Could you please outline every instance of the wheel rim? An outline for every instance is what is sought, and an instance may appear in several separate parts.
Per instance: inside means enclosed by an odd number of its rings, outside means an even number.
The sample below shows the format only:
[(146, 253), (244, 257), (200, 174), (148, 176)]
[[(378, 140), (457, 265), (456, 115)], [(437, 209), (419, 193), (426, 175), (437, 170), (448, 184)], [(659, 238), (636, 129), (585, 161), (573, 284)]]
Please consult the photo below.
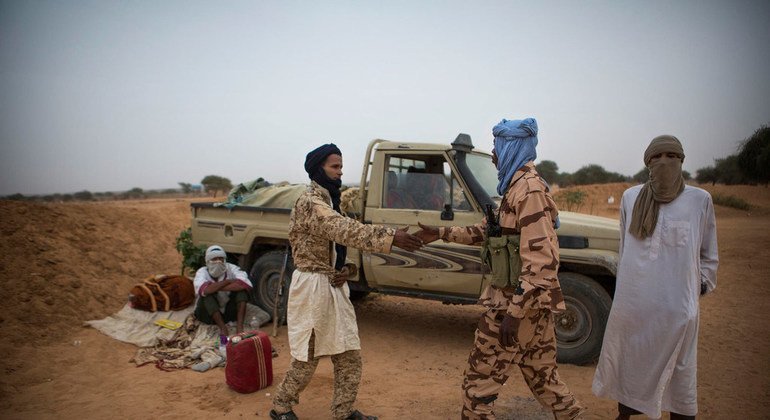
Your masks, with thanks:
[(575, 348), (580, 346), (587, 341), (591, 333), (593, 326), (588, 308), (581, 302), (571, 297), (565, 296), (566, 311), (559, 314), (555, 317), (555, 330), (557, 337), (557, 343), (559, 347), (566, 348)]

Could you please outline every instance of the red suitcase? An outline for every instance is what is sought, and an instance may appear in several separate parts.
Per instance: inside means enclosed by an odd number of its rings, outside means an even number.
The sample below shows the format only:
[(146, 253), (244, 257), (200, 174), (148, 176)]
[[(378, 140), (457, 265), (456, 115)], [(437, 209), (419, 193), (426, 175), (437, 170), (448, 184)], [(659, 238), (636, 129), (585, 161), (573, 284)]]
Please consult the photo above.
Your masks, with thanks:
[(227, 360), (225, 370), (226, 383), (232, 389), (241, 393), (250, 393), (270, 386), (273, 380), (272, 363), (272, 349), (268, 335), (262, 331), (254, 330), (235, 335), (231, 338), (226, 347)]

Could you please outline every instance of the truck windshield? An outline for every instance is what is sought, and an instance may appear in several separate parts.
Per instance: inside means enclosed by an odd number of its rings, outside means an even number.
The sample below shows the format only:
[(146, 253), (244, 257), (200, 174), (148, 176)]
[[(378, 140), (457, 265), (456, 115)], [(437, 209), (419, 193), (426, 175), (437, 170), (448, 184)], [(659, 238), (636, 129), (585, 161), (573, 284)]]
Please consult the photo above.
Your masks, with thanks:
[(490, 155), (470, 153), (466, 157), (466, 161), (467, 165), (470, 170), (470, 176), (475, 177), (479, 185), (483, 188), (487, 195), (495, 201), (499, 203), (499, 195), (496, 190), (498, 182), (497, 175), (497, 170)]

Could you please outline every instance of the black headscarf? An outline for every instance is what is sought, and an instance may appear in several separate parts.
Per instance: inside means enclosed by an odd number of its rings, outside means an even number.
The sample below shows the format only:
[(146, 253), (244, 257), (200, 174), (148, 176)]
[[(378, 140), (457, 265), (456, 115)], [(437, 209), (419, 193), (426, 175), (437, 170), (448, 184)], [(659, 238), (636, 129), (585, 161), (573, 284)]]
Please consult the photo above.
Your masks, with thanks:
[[(328, 157), (332, 154), (342, 156), (340, 149), (332, 143), (320, 146), (307, 154), (304, 167), (310, 178), (328, 191), (331, 197), (333, 209), (341, 214), (343, 214), (340, 208), (341, 196), (340, 188), (342, 184), (341, 180), (334, 180), (328, 177), (323, 169), (323, 165)], [(340, 244), (335, 244), (336, 257), (335, 266), (335, 270), (341, 270), (345, 263), (347, 250), (345, 246)]]

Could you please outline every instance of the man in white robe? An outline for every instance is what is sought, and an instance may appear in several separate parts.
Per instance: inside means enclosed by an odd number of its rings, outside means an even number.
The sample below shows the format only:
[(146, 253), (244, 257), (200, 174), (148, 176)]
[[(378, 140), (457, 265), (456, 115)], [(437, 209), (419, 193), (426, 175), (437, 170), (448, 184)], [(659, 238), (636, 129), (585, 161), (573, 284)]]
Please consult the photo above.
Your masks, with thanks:
[(628, 419), (630, 415), (645, 414), (652, 418), (661, 418), (661, 411), (669, 411), (672, 419), (694, 419), (697, 412), (697, 344), (699, 320), (699, 296), (715, 290), (718, 259), (715, 217), (711, 197), (707, 191), (684, 184), (681, 171), (684, 154), (681, 144), (675, 137), (666, 135), (654, 138), (645, 152), (644, 161), (650, 172), (650, 180), (643, 185), (633, 187), (624, 192), (621, 203), (620, 223), (621, 227), (620, 255), (615, 294), (593, 383), (593, 394), (618, 401), (619, 419)]

